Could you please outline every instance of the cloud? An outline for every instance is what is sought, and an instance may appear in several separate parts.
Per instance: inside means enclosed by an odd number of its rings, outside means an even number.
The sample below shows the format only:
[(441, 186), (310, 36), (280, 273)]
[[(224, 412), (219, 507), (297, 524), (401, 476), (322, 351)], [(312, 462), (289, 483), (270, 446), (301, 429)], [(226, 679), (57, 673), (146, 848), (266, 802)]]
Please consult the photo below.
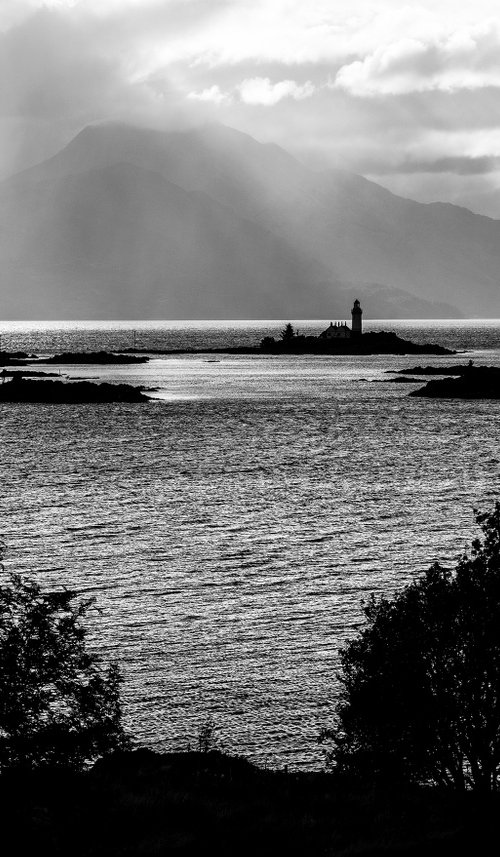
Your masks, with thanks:
[(201, 90), (194, 90), (188, 93), (187, 98), (191, 100), (219, 105), (231, 105), (237, 98), (244, 104), (254, 106), (261, 106), (270, 107), (285, 99), (301, 100), (312, 96), (317, 89), (310, 81), (300, 84), (293, 80), (287, 79), (272, 83), (270, 78), (256, 77), (245, 79), (229, 91), (224, 91), (216, 84)]
[(124, 5), (103, 3), (98, 14), (84, 1), (73, 6), (64, 0), (57, 3), (25, 13), (24, 19), (7, 26), (0, 35), (0, 177), (51, 155), (88, 123), (112, 119), (167, 125), (192, 122), (184, 80), (163, 72), (159, 77), (151, 73), (151, 45), (161, 41), (167, 22), (172, 39), (201, 27), (208, 16), (216, 14), (223, 0), (214, 0), (211, 9), (202, 9), (203, 0), (172, 0), (168, 3), (127, 1)]
[(230, 94), (221, 91), (220, 87), (215, 84), (200, 91), (192, 91), (188, 93), (187, 98), (193, 100), (203, 102), (211, 102), (217, 105), (226, 104), (230, 103), (231, 99)]
[(467, 176), (486, 175), (497, 172), (500, 167), (500, 156), (480, 156), (476, 157), (460, 156), (451, 156), (449, 157), (439, 157), (432, 159), (417, 159), (403, 158), (401, 161), (389, 164), (381, 164), (380, 161), (372, 164), (365, 163), (365, 170), (371, 174), (375, 173), (379, 176), (385, 175), (436, 174), (448, 174), (460, 176)]
[(427, 40), (408, 37), (379, 47), (362, 59), (343, 65), (336, 74), (333, 86), (343, 89), (356, 96), (369, 97), (438, 90), (452, 93), (464, 89), (474, 90), (489, 87), (500, 87), (500, 33), (496, 23), (492, 22), (468, 29), (457, 30), (440, 37)]
[(259, 105), (270, 106), (274, 105), (285, 98), (291, 98), (298, 100), (310, 97), (315, 91), (314, 85), (309, 81), (303, 84), (299, 84), (293, 80), (283, 80), (273, 84), (269, 78), (256, 77), (254, 78), (246, 79), (239, 85), (238, 90), (242, 101), (247, 104), (252, 105)]
[[(330, 165), (380, 177), (403, 193), (406, 186), (414, 195), (420, 184), (430, 198), (432, 186), (446, 191), (450, 199), (467, 201), (474, 180), (485, 184), (500, 175), (500, 12), (497, 0), (334, 0), (163, 0), (0, 0), (0, 177), (53, 154), (87, 123), (113, 119), (170, 128), (217, 119), (265, 141), (280, 144), (316, 168)], [(474, 199), (486, 198), (476, 189)]]

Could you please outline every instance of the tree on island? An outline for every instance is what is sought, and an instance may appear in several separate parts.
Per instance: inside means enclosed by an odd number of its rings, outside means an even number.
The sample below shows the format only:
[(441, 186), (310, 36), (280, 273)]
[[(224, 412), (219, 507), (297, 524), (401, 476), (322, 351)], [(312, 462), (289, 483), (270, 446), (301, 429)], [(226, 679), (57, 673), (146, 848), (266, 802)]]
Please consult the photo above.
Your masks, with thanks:
[(292, 340), (295, 336), (295, 332), (292, 323), (287, 323), (285, 327), (281, 332), (281, 339), (284, 341), (288, 341)]
[(459, 790), (497, 791), (500, 786), (500, 505), (497, 501), (491, 513), (475, 514), (483, 533), (482, 540), (476, 539), (452, 572), (437, 564), (392, 598), (371, 598), (365, 607), (366, 627), (341, 651), (342, 691), (335, 727), (323, 733), (323, 737), (333, 738), (334, 748), (331, 757), (339, 771), (364, 778), (376, 776), (394, 782), (431, 783)]
[(61, 766), (78, 769), (113, 750), (126, 748), (129, 743), (122, 726), (119, 690), (121, 679), (117, 666), (112, 664), (104, 671), (97, 656), (86, 649), (86, 630), (81, 623), (94, 599), (80, 599), (74, 591), (43, 592), (39, 584), (11, 574), (10, 585), (0, 586), (0, 770), (20, 767), (29, 769), (44, 766)]

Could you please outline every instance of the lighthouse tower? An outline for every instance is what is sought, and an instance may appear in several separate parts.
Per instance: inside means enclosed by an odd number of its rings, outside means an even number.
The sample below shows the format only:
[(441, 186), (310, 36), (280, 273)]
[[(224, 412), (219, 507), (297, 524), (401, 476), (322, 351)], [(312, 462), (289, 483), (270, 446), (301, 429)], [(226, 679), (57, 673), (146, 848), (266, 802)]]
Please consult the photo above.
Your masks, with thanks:
[(362, 310), (360, 305), (360, 301), (356, 299), (354, 303), (353, 309), (351, 310), (352, 320), (352, 337), (362, 336)]

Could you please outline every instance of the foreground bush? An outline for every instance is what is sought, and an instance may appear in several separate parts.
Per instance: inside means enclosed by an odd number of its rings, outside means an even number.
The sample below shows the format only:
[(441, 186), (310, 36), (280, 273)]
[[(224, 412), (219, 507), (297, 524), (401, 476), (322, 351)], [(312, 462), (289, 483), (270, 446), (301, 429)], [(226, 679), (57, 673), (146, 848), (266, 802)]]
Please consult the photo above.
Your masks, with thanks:
[(92, 601), (79, 599), (72, 591), (43, 592), (37, 583), (12, 575), (9, 585), (0, 587), (0, 770), (19, 767), (62, 766), (78, 769), (112, 750), (127, 747), (127, 740), (122, 727), (119, 692), (120, 676), (116, 664), (103, 671), (97, 657), (87, 651), (85, 639), (86, 632), (82, 622)]
[(371, 599), (365, 608), (366, 627), (341, 653), (343, 691), (335, 728), (325, 734), (334, 740), (333, 758), (339, 770), (366, 778), (376, 776), (397, 781), (438, 784), (460, 790), (496, 791), (499, 786), (500, 760), (500, 505), (497, 501), (492, 513), (475, 515), (484, 537), (474, 542), (469, 553), (462, 557), (454, 571), (435, 565), (393, 598)]

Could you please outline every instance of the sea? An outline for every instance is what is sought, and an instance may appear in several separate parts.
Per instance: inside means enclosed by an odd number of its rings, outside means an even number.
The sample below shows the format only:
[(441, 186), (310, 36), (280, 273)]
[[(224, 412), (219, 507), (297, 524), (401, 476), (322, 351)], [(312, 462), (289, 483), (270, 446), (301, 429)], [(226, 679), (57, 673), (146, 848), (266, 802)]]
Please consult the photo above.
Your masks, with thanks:
[[(372, 321), (364, 329), (390, 330), (418, 342), (436, 342), (462, 352), (453, 357), (403, 356), (288, 356), (217, 354), (157, 355), (146, 364), (123, 366), (59, 366), (66, 376), (141, 384), (155, 389), (151, 403), (79, 405), (0, 404), (0, 533), (5, 546), (5, 569), (33, 576), (48, 588), (64, 586), (97, 600), (88, 618), (89, 646), (122, 667), (124, 722), (138, 744), (162, 751), (194, 748), (207, 724), (220, 747), (269, 767), (319, 770), (325, 763), (325, 747), (317, 742), (320, 730), (332, 724), (339, 695), (339, 649), (363, 627), (363, 605), (372, 593), (392, 595), (436, 561), (452, 567), (477, 532), (473, 509), (487, 510), (500, 495), (500, 402), (409, 398), (412, 385), (387, 383), (390, 373), (404, 367), (469, 361), (500, 366), (500, 320)], [(265, 335), (279, 336), (282, 321), (138, 322), (0, 322), (1, 348), (46, 355), (62, 351), (139, 348), (211, 348), (255, 344)], [(300, 332), (319, 333), (329, 320), (292, 322)]]

